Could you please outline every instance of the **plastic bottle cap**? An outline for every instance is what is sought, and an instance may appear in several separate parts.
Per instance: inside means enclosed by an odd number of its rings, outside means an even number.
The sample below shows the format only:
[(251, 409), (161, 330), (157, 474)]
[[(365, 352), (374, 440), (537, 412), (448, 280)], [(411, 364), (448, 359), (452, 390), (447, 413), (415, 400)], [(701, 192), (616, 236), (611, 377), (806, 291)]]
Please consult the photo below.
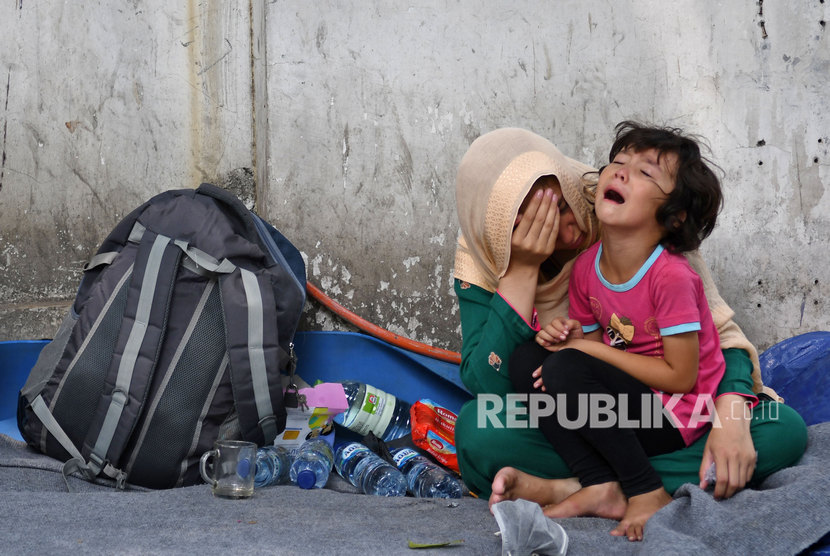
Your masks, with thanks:
[(237, 465), (237, 474), (243, 479), (247, 478), (251, 470), (251, 460), (247, 458), (239, 461)]
[(297, 476), (297, 484), (300, 488), (307, 489), (311, 489), (315, 487), (317, 477), (313, 471), (307, 469), (299, 472)]

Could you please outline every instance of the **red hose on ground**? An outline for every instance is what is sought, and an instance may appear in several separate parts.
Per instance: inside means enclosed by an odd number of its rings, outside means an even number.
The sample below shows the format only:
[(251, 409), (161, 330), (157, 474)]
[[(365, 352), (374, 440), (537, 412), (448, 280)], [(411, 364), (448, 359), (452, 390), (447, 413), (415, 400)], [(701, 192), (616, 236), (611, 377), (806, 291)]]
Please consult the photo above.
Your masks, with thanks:
[(316, 300), (335, 313), (363, 331), (386, 342), (419, 354), (456, 364), (460, 364), (461, 358), (460, 353), (439, 348), (409, 339), (393, 333), (370, 322), (355, 314), (333, 300), (310, 282), (307, 282), (307, 290)]

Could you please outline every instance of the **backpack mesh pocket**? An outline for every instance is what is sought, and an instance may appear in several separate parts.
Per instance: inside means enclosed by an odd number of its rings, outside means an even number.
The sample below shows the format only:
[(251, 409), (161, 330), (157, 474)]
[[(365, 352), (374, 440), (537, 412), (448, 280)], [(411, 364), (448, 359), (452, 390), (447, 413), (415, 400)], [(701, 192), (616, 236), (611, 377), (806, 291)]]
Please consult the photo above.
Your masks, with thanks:
[[(146, 414), (146, 421), (140, 425), (142, 432), (127, 470), (130, 482), (161, 488), (177, 487), (184, 462), (192, 453), (200, 448), (196, 445), (207, 412), (213, 401), (213, 395), (226, 365), (222, 364), (225, 359), (225, 334), (218, 288), (213, 287), (210, 292), (202, 311), (194, 317), (197, 321), (178, 359), (173, 362), (174, 368), (165, 373), (163, 385), (156, 394)], [(233, 409), (232, 401), (225, 413)], [(205, 375), (213, 377), (206, 380)]]
[[(55, 395), (56, 402), (51, 411), (76, 446), (81, 446), (87, 433), (103, 392), (106, 376), (108, 372), (118, 338), (124, 311), (126, 306), (129, 281), (125, 279), (118, 290), (114, 292), (106, 311), (101, 313), (93, 326), (94, 332), (78, 353), (62, 378), (62, 382)], [(62, 447), (50, 437), (47, 444), (50, 449), (48, 453), (65, 453)]]

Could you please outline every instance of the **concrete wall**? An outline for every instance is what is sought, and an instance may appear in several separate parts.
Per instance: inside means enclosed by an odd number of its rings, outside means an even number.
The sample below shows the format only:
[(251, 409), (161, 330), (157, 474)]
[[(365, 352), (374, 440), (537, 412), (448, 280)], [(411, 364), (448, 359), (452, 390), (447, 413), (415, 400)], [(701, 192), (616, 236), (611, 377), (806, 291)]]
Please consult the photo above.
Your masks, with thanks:
[[(454, 178), (456, 165), (474, 137), (501, 126), (522, 126), (553, 139), (565, 153), (597, 165), (604, 160), (615, 123), (628, 117), (682, 126), (708, 137), (714, 159), (724, 170), (726, 207), (704, 250), (720, 288), (749, 337), (762, 348), (798, 333), (829, 328), (830, 133), (828, 5), (820, 1), (602, 1), (598, 0), (363, 2), (346, 9), (337, 2), (189, 2), (184, 6), (138, 1), (43, 5), (21, 2), (0, 5), (0, 86), (3, 161), (0, 179), (0, 339), (50, 336), (77, 286), (79, 268), (119, 217), (155, 192), (214, 180), (232, 187), (291, 238), (307, 257), (309, 279), (362, 317), (402, 335), (450, 349), (460, 349), (460, 327), (451, 286), (455, 237)], [(302, 328), (349, 329), (317, 304), (309, 302)]]
[(84, 2), (4, 2), (0, 7), (0, 147), (0, 292), (0, 339), (51, 337), (76, 291), (82, 266), (108, 232), (126, 213), (154, 194), (170, 188), (193, 186), (204, 180), (230, 179), (252, 167), (251, 38), (248, 5), (212, 0), (185, 3), (96, 0)]

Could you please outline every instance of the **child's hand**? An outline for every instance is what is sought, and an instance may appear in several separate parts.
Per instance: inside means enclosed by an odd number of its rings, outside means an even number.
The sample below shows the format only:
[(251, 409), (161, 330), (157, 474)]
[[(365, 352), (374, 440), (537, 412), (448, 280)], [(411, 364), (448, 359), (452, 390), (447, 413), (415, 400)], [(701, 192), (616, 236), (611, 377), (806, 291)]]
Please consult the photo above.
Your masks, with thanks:
[[(568, 346), (570, 340), (583, 338), (583, 332), (579, 321), (562, 317), (557, 317), (537, 333), (536, 338), (536, 342), (549, 351), (556, 351)], [(532, 376), (535, 380), (533, 387), (539, 389), (544, 392), (546, 389), (543, 383), (541, 366), (533, 371)]]
[(535, 380), (533, 384), (533, 388), (539, 389), (544, 392), (546, 391), (541, 374), (542, 372), (542, 367), (540, 366), (533, 371), (532, 376)]
[[(584, 337), (580, 323), (576, 320), (563, 317), (557, 317), (537, 333), (536, 338), (536, 342), (543, 347), (552, 351), (556, 351), (561, 348), (558, 344), (564, 343), (571, 339), (580, 339)], [(555, 345), (557, 349), (550, 349)]]

